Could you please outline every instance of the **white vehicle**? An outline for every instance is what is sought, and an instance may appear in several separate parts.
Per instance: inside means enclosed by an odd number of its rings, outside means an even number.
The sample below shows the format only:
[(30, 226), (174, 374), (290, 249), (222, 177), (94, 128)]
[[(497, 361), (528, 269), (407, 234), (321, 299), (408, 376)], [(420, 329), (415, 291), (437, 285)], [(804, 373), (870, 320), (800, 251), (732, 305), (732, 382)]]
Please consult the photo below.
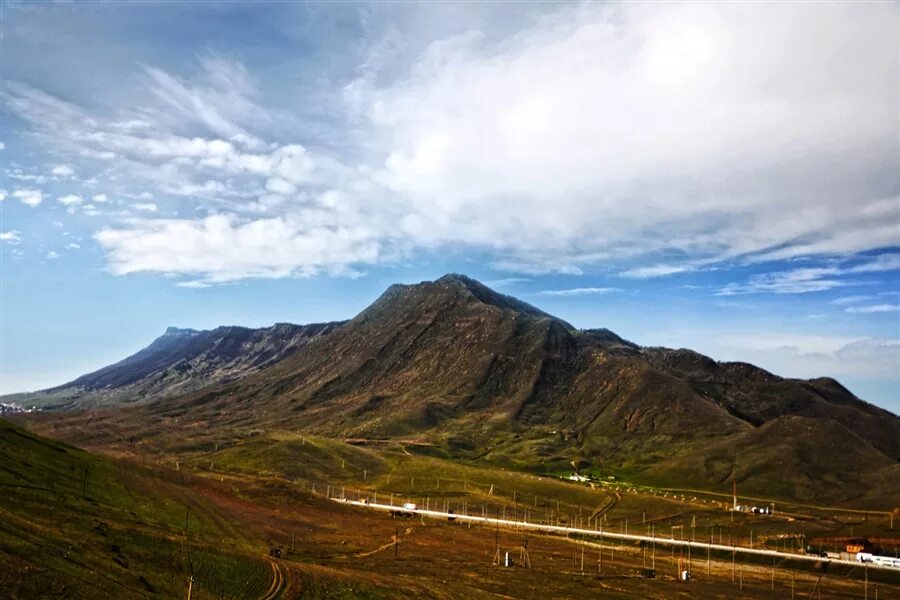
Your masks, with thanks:
[(900, 558), (876, 555), (870, 553), (860, 552), (857, 555), (857, 561), (861, 563), (872, 563), (876, 565), (893, 568), (900, 569)]
[(406, 510), (417, 510), (417, 505), (414, 503), (404, 503), (402, 507)]

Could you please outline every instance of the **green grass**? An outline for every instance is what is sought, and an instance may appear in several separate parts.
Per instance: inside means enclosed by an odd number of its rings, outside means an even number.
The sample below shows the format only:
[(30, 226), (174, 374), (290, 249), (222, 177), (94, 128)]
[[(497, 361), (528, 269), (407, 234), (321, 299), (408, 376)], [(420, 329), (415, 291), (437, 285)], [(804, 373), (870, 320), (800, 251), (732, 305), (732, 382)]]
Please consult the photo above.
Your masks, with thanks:
[[(180, 482), (180, 474), (149, 469), (96, 456), (66, 445), (35, 436), (0, 419), (0, 589), (12, 590), (12, 597), (71, 598), (182, 597), (190, 570), (188, 556), (194, 556), (196, 598), (221, 598), (223, 590), (252, 590), (251, 597), (268, 584), (269, 572), (261, 570), (261, 549), (225, 527), (215, 508)], [(218, 548), (223, 537), (228, 536), (230, 545), (227, 551)], [(186, 537), (184, 526), (189, 505), (192, 509)]]
[(377, 453), (336, 440), (290, 433), (280, 432), (260, 437), (256, 437), (227, 448), (191, 457), (185, 464), (198, 469), (225, 470), (232, 472), (265, 476), (276, 476), (284, 478), (334, 482), (364, 480), (369, 477), (375, 477), (386, 470), (385, 462)]

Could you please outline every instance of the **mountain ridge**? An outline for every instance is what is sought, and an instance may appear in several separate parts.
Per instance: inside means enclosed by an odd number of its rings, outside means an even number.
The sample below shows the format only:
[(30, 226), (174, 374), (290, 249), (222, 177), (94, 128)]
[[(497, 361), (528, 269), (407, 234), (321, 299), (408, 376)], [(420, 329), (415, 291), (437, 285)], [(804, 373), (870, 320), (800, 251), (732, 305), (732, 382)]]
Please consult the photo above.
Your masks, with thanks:
[(72, 381), (36, 392), (10, 395), (3, 398), (24, 406), (42, 405), (46, 408), (67, 408), (109, 405), (124, 402), (143, 401), (163, 396), (186, 392), (208, 385), (236, 379), (275, 363), (306, 344), (340, 326), (338, 322), (301, 325), (278, 323), (268, 327), (221, 326), (206, 330), (170, 326), (146, 347), (120, 361), (78, 377)]
[[(706, 485), (721, 485), (722, 473), (734, 471), (742, 458), (729, 450), (736, 445), (759, 460), (762, 470), (749, 480), (777, 485), (780, 468), (797, 475), (799, 493), (833, 493), (809, 483), (815, 473), (849, 472), (837, 480), (842, 487), (894, 485), (900, 450), (900, 417), (857, 398), (833, 379), (800, 380), (780, 377), (747, 363), (717, 361), (691, 350), (638, 346), (605, 329), (577, 330), (566, 322), (464, 276), (449, 275), (434, 281), (391, 286), (356, 317), (322, 331), (279, 359), (235, 377), (168, 394), (155, 394), (132, 406), (91, 414), (86, 424), (77, 417), (60, 416), (56, 434), (93, 428), (98, 440), (110, 439), (106, 431), (143, 438), (149, 426), (160, 444), (178, 448), (185, 443), (185, 426), (192, 431), (192, 445), (247, 431), (293, 430), (340, 438), (422, 438), (454, 457), (484, 460), (532, 470), (565, 469), (575, 459), (640, 476), (657, 477), (663, 472), (682, 472), (710, 447), (718, 453), (717, 464), (694, 471)], [(847, 453), (815, 453), (810, 448), (835, 443), (849, 446)], [(857, 466), (841, 458), (849, 456), (882, 458)], [(791, 439), (753, 433), (762, 431), (791, 432)], [(782, 466), (766, 451), (791, 459)]]

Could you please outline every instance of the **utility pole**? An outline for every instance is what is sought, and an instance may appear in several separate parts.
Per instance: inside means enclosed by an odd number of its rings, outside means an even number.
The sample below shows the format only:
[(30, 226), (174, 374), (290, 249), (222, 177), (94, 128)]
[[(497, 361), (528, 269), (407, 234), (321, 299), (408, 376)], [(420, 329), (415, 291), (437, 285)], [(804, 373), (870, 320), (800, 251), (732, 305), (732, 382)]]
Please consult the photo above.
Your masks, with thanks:
[(583, 539), (581, 542), (581, 552), (580, 569), (583, 576), (584, 573), (584, 548), (585, 544)]
[[(732, 582), (736, 581), (735, 580), (735, 561), (736, 551), (734, 546), (732, 546), (733, 551), (732, 556)], [(729, 538), (729, 542), (730, 544), (730, 540)]]
[(602, 554), (603, 556), (602, 547), (602, 525), (601, 527), (601, 539), (600, 546), (598, 552), (598, 575), (602, 575)]

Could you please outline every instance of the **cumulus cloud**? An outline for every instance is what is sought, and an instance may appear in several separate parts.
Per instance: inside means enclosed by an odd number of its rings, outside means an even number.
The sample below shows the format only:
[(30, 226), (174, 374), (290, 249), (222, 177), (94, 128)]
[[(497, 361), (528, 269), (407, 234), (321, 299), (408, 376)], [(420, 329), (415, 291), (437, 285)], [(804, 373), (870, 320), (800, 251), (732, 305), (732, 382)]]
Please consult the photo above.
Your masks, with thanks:
[(146, 212), (156, 212), (158, 209), (157, 205), (153, 203), (136, 203), (132, 205), (135, 210)]
[(108, 198), (106, 194), (95, 194), (92, 198), (94, 202), (100, 203), (104, 203), (108, 201)]
[(120, 275), (145, 271), (204, 276), (208, 282), (221, 283), (245, 277), (277, 278), (292, 275), (310, 276), (323, 272), (343, 274), (348, 264), (375, 263), (380, 255), (379, 243), (372, 234), (368, 240), (365, 231), (325, 228), (314, 224), (315, 215), (309, 214), (308, 219), (272, 218), (241, 222), (232, 216), (216, 215), (200, 220), (147, 220), (136, 222), (127, 230), (107, 228), (97, 233), (94, 237), (108, 253), (112, 272)]
[(54, 260), (59, 258), (61, 256), (56, 252), (51, 250), (46, 253), (45, 258), (48, 260)]
[(9, 244), (14, 245), (19, 244), (22, 240), (21, 232), (14, 230), (10, 230), (12, 231), (0, 232), (0, 240)]
[(51, 174), (56, 177), (64, 178), (68, 178), (72, 177), (75, 173), (74, 168), (70, 165), (63, 164), (54, 166), (51, 170)]
[(20, 200), (24, 204), (31, 207), (36, 207), (42, 203), (43, 199), (43, 194), (41, 190), (27, 189), (18, 189), (13, 192), (12, 196)]
[(1, 202), (6, 199), (6, 198), (8, 194), (7, 190), (0, 188), (0, 202)]
[(72, 250), (76, 250), (82, 248), (79, 244), (75, 242), (71, 242), (64, 247), (67, 249)]
[(82, 204), (83, 199), (80, 195), (74, 194), (68, 194), (57, 198), (57, 201), (66, 206), (76, 206)]
[[(888, 166), (897, 149), (895, 36), (882, 18), (894, 18), (896, 7), (859, 14), (844, 6), (691, 5), (634, 3), (570, 8), (495, 46), (476, 33), (434, 43), (407, 79), (380, 87), (363, 80), (352, 88), (354, 103), (386, 143), (387, 157), (378, 175), (392, 190), (416, 196), (437, 218), (423, 227), (435, 234), (495, 247), (495, 239), (515, 238), (511, 251), (540, 249), (568, 266), (667, 250), (717, 257), (740, 256), (781, 247), (783, 256), (820, 251), (857, 251), (894, 242), (898, 238), (894, 226), (874, 227), (874, 213), (898, 216), (896, 171)], [(862, 158), (850, 140), (868, 140), (872, 153)], [(860, 188), (859, 172), (850, 163), (872, 171), (872, 179)], [(469, 233), (461, 224), (481, 220), (494, 224)], [(759, 45), (759, 31), (766, 31), (766, 44)], [(855, 197), (864, 208), (846, 202)]]

